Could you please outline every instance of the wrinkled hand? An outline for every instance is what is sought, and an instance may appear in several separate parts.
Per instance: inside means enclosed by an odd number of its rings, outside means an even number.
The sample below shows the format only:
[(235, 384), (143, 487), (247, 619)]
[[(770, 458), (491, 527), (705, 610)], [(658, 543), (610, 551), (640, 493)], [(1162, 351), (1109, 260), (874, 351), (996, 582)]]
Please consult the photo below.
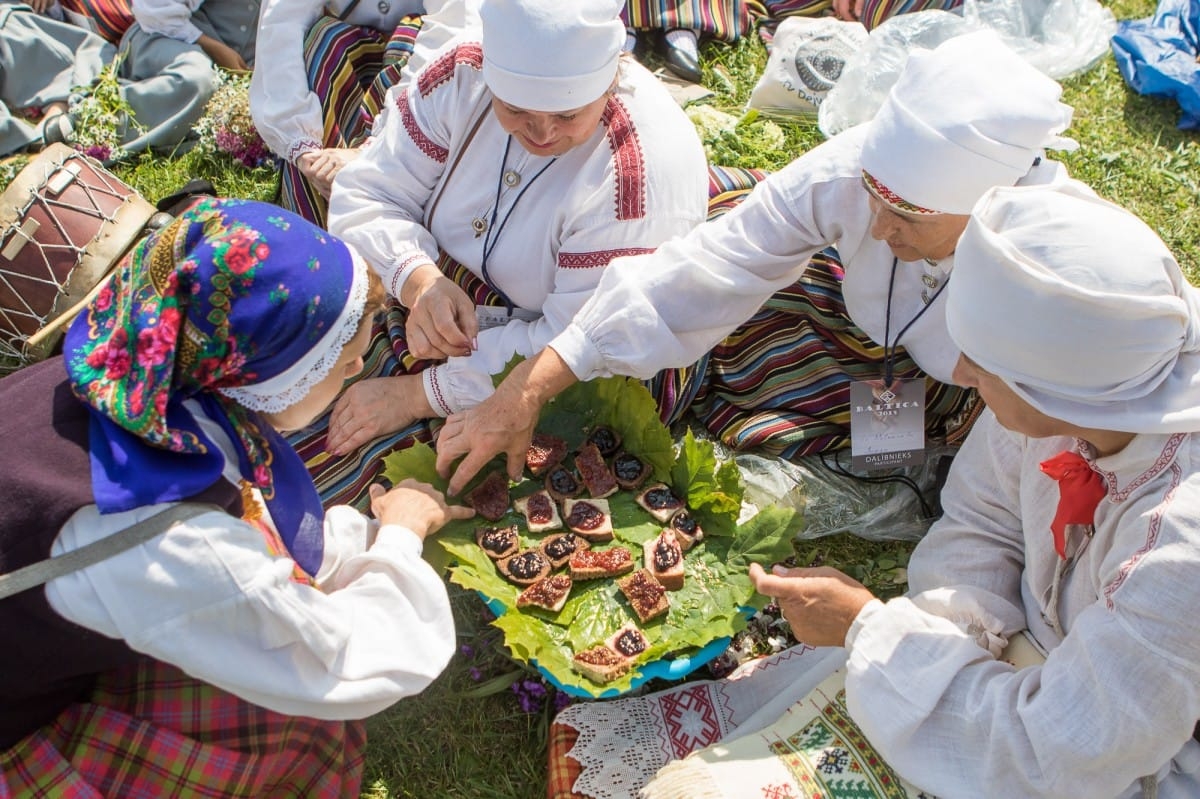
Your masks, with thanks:
[(377, 437), (400, 430), (420, 419), (432, 417), (434, 413), (426, 398), (421, 376), (419, 374), (364, 379), (350, 386), (336, 402), (330, 416), (325, 448), (333, 455), (340, 456), (352, 451)]
[(406, 328), (407, 343), (413, 355), (423, 359), (443, 359), (454, 356), (465, 356), (471, 354), (478, 331), (478, 322), (474, 303), (463, 290), (430, 263), (419, 268), (408, 278), (403, 287), (401, 301), (409, 310)]
[(410, 529), (423, 539), (440, 529), (451, 520), (471, 518), (476, 512), (471, 508), (458, 505), (448, 505), (442, 493), (428, 484), (412, 479), (405, 479), (390, 490), (385, 490), (382, 485), (374, 484), (369, 487), (371, 510), (374, 516), (383, 524), (396, 524)]
[(779, 566), (774, 567), (772, 573), (767, 573), (758, 563), (750, 565), (749, 574), (756, 591), (767, 596), (774, 597), (797, 640), (815, 646), (844, 646), (847, 632), (861, 609), (875, 597), (865, 586), (836, 569), (827, 567), (789, 569)]
[(862, 10), (862, 0), (833, 0), (832, 9), (836, 18), (845, 21), (852, 21), (859, 20)]
[(303, 153), (296, 159), (296, 166), (326, 200), (330, 195), (333, 180), (344, 166), (358, 157), (360, 151), (356, 148), (326, 148)]

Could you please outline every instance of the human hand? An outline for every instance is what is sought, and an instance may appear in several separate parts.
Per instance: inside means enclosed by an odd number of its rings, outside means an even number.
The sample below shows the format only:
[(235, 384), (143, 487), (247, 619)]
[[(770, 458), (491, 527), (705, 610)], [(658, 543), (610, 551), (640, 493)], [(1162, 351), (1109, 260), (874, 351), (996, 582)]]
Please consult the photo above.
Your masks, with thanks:
[(196, 42), (201, 48), (217, 66), (233, 71), (247, 71), (251, 69), (238, 52), (222, 42), (206, 34), (202, 34)]
[(435, 415), (426, 398), (421, 374), (364, 379), (350, 386), (335, 403), (331, 412), (326, 438), (326, 450), (336, 456), (345, 455), (377, 437), (400, 430), (418, 420), (431, 417)]
[(836, 18), (845, 21), (852, 21), (859, 20), (862, 12), (862, 4), (863, 0), (833, 0), (832, 5), (832, 9)]
[(478, 330), (475, 304), (459, 286), (443, 275), (437, 267), (429, 263), (416, 269), (403, 284), (401, 301), (409, 310), (405, 331), (409, 350), (419, 359), (442, 359), (454, 356), (465, 356), (471, 353)]
[(386, 490), (382, 485), (373, 484), (368, 488), (372, 514), (383, 524), (396, 524), (410, 529), (424, 540), (429, 535), (436, 532), (451, 520), (471, 518), (475, 513), (474, 508), (447, 504), (444, 495), (430, 485), (410, 478), (402, 481), (390, 490)]
[(752, 563), (748, 571), (756, 591), (767, 596), (774, 597), (797, 640), (813, 646), (844, 646), (847, 632), (861, 610), (874, 596), (865, 586), (836, 569), (829, 567), (805, 568), (787, 568), (776, 565), (769, 574), (758, 563)]
[(25, 0), (36, 14), (45, 14), (51, 7), (54, 3), (55, 0)]
[[(509, 478), (519, 481), (525, 462), (525, 457), (543, 404), (577, 380), (569, 367), (552, 348), (546, 348), (533, 357), (518, 364), (502, 382), (492, 396), (473, 409), (450, 416), (438, 435), (436, 468), (442, 477), (449, 477), (448, 493), (457, 495), (473, 477), (497, 454), (505, 453)], [(452, 464), (463, 455), (463, 460), (450, 475)]]
[(358, 157), (360, 151), (356, 148), (327, 148), (305, 152), (296, 159), (296, 166), (325, 199), (329, 198), (333, 181), (338, 172), (348, 163)]

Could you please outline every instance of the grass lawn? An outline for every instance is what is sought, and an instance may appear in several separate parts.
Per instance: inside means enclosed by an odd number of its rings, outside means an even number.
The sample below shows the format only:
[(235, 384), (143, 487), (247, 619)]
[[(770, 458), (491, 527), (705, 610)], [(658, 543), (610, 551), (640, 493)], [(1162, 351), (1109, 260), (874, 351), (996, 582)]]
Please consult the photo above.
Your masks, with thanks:
[[(370, 745), (363, 797), (426, 799), (528, 799), (545, 795), (545, 739), (551, 707), (526, 713), (509, 685), (528, 676), (503, 655), (476, 596), (452, 588), (461, 644), (469, 648), (455, 657), (447, 671), (424, 694), (401, 702), (369, 722)], [(1133, 210), (1154, 227), (1171, 246), (1194, 283), (1200, 282), (1200, 148), (1197, 136), (1176, 130), (1179, 112), (1173, 102), (1143, 98), (1128, 90), (1109, 55), (1090, 71), (1066, 81), (1065, 100), (1076, 108), (1075, 121), (1068, 133), (1080, 141), (1080, 151), (1063, 157), (1073, 174), (1093, 186), (1100, 194)], [(275, 195), (276, 174), (270, 169), (248, 170), (189, 154), (176, 159), (148, 158), (113, 170), (152, 200), (171, 192), (193, 177), (209, 177), (223, 194), (269, 200)], [(775, 169), (822, 139), (813, 121), (776, 122), (759, 119), (707, 141), (714, 162)], [(904, 542), (875, 543), (845, 534), (801, 543), (797, 558), (806, 563), (818, 561), (844, 568), (884, 594), (903, 589), (894, 578), (912, 546)], [(705, 84), (717, 93), (709, 102), (719, 109), (739, 115), (765, 61), (765, 49), (753, 35), (735, 46), (703, 45)], [(1119, 18), (1145, 17), (1155, 10), (1152, 0), (1119, 0), (1110, 4)]]

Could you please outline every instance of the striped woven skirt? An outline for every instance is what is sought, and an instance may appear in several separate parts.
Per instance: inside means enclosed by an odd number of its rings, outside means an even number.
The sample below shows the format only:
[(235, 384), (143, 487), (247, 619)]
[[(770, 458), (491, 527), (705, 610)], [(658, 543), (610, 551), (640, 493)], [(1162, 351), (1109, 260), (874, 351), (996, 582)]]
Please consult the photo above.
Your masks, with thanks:
[[(326, 451), (325, 445), (329, 416), (327, 412), (309, 427), (293, 435), (289, 440), (305, 462), (325, 506), (349, 504), (365, 511), (368, 504), (368, 487), (380, 479), (383, 469), (382, 457), (407, 448), (418, 442), (431, 443), (435, 429), (442, 423), (440, 419), (421, 421), (397, 432), (376, 439), (344, 456), (336, 457)], [(415, 374), (436, 363), (414, 357), (407, 346), (405, 327), (407, 311), (392, 298), (375, 326), (362, 373), (347, 384), (374, 377)], [(658, 405), (663, 422), (669, 424), (685, 413), (701, 387), (707, 359), (682, 369), (664, 370), (646, 384)], [(438, 264), (443, 273), (464, 289), (477, 305), (504, 306), (503, 301), (469, 270), (443, 254)]]
[[(863, 0), (859, 19), (869, 32), (890, 17), (917, 11), (930, 10), (952, 10), (961, 7), (963, 0)], [(754, 0), (761, 3), (767, 17), (772, 20), (777, 20), (787, 16), (820, 16), (832, 7), (832, 0)]]
[(648, 30), (668, 30), (679, 28), (697, 30), (701, 35), (732, 43), (740, 36), (748, 33), (752, 25), (752, 7), (744, 0), (627, 0), (622, 16), (627, 27)]
[(337, 722), (287, 716), (248, 703), (220, 689), (192, 679), (174, 667), (146, 658), (134, 664), (101, 676), (89, 697), (63, 710), (56, 719), (0, 754), (0, 797), (42, 797), (57, 799), (154, 799), (162, 797), (210, 797), (257, 799), (264, 797), (358, 798), (362, 776), (366, 738), (363, 722)]
[[(421, 25), (419, 17), (408, 17), (389, 35), (370, 28), (351, 25), (329, 16), (322, 16), (309, 31), (304, 42), (308, 84), (321, 101), (324, 117), (323, 148), (354, 148), (364, 142), (391, 86), (396, 84), (411, 54)], [(280, 205), (323, 227), (326, 221), (327, 201), (291, 162), (285, 162), (281, 174)]]
[[(841, 290), (843, 271), (837, 251), (830, 248), (813, 257), (802, 279), (773, 295), (755, 315), (710, 351), (707, 379), (691, 410), (725, 444), (737, 450), (758, 449), (790, 459), (845, 448), (849, 443), (849, 388), (851, 381), (877, 379), (883, 371), (883, 349), (855, 325), (846, 311)], [(896, 349), (895, 375), (903, 379), (925, 378), (927, 440), (958, 442), (982, 407), (975, 392), (926, 378), (902, 346)], [(717, 216), (740, 201), (749, 191), (750, 181), (761, 179), (763, 173), (723, 170), (728, 182)]]

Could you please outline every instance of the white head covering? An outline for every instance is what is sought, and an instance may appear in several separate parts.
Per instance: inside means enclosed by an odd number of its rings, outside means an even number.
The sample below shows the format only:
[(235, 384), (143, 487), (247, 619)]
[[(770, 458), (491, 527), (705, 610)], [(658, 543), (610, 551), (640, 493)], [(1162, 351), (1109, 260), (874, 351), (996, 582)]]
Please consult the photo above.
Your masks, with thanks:
[(1060, 102), (1061, 87), (1008, 48), (993, 31), (986, 29), (953, 37), (932, 50), (913, 51), (900, 76), (869, 126), (862, 153), (863, 170), (910, 204), (942, 213), (968, 214), (983, 192), (994, 186), (1012, 186), (1029, 171), (1046, 148), (1075, 150), (1078, 143), (1058, 135), (1071, 123), (1072, 108)]
[(1082, 427), (1138, 433), (1200, 432), (1200, 291), (1190, 286), (1165, 244), (1148, 226), (1131, 213), (1100, 198), (1076, 180), (1057, 185), (991, 189), (980, 199), (959, 242), (945, 310), (949, 333), (961, 351), (1043, 413)]
[(483, 78), (494, 95), (504, 102), (519, 108), (543, 112), (557, 112), (579, 108), (598, 99), (610, 87), (615, 77), (626, 30), (619, 16), (624, 0), (484, 0), (480, 8), (482, 26)]

